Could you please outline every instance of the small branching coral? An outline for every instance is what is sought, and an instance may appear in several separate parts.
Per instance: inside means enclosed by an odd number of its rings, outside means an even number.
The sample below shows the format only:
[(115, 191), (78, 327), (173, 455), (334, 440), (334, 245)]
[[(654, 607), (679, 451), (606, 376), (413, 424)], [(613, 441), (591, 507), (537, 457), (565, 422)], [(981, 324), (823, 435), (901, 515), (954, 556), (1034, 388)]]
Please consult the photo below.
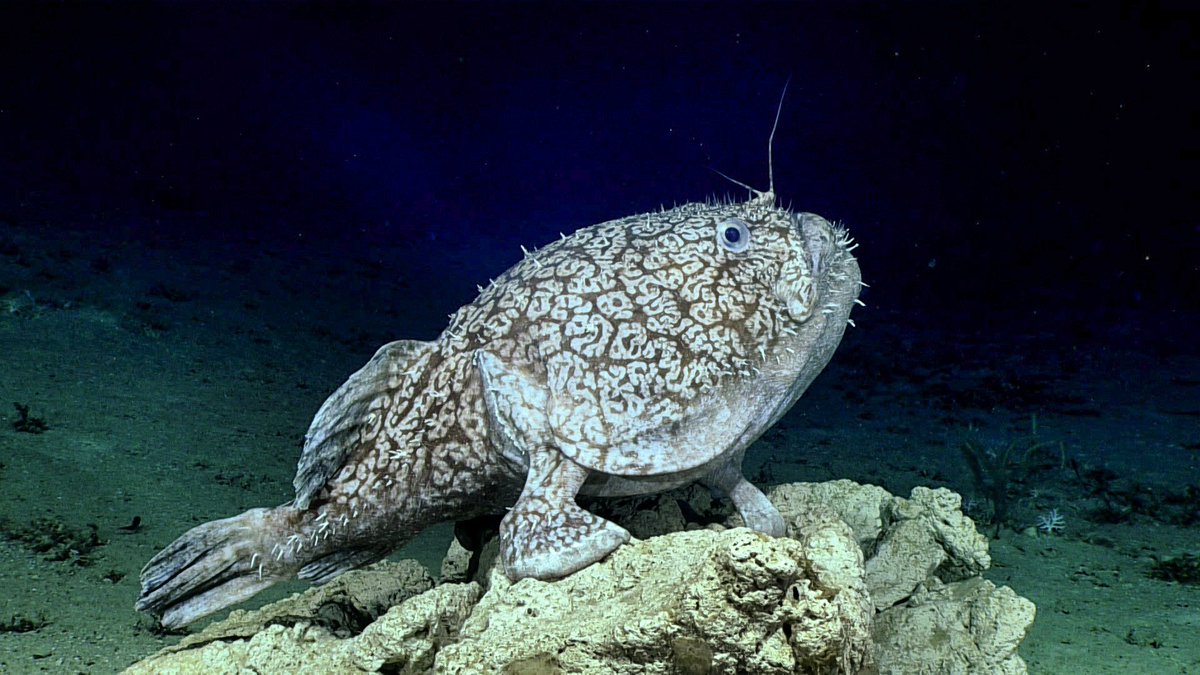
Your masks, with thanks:
[(1064, 463), (1065, 449), (1061, 442), (1041, 441), (1036, 437), (1036, 420), (1031, 435), (1015, 439), (998, 448), (988, 448), (970, 439), (964, 441), (961, 448), (963, 456), (970, 470), (978, 491), (992, 502), (992, 523), (995, 527), (993, 538), (998, 538), (1001, 527), (1008, 521), (1010, 491), (1015, 483), (1031, 472), (1036, 456), (1050, 453), (1059, 465)]
[(13, 403), (18, 415), (18, 419), (12, 423), (14, 430), (25, 433), (39, 434), (49, 430), (49, 425), (43, 418), (35, 417), (30, 414), (29, 406), (19, 403)]
[(1065, 529), (1066, 525), (1065, 517), (1060, 514), (1057, 509), (1052, 509), (1037, 518), (1036, 525), (1037, 529), (1048, 535), (1052, 535), (1060, 533)]

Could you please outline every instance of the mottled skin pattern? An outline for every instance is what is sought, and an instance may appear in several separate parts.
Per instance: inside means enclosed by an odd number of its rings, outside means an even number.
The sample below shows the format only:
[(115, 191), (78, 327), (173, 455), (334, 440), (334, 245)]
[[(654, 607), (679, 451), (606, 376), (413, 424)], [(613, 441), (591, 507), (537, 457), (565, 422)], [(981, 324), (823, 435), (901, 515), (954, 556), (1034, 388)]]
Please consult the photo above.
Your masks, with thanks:
[(143, 571), (138, 608), (158, 616), (165, 626), (182, 626), (295, 574), (318, 583), (379, 559), (431, 524), (508, 510), (500, 526), (501, 560), (510, 579), (561, 577), (595, 562), (629, 539), (628, 531), (575, 505), (576, 493), (607, 496), (652, 493), (697, 480), (727, 492), (748, 526), (772, 535), (784, 534), (782, 518), (761, 492), (742, 477), (744, 449), (789, 408), (828, 362), (845, 329), (862, 283), (846, 232), (811, 214), (795, 214), (777, 207), (770, 191), (744, 204), (693, 204), (590, 226), (527, 255), (452, 316), (448, 327), (435, 342), (399, 341), (386, 345), (325, 402), (309, 429), (295, 482), (293, 502), (197, 526), (151, 560)]

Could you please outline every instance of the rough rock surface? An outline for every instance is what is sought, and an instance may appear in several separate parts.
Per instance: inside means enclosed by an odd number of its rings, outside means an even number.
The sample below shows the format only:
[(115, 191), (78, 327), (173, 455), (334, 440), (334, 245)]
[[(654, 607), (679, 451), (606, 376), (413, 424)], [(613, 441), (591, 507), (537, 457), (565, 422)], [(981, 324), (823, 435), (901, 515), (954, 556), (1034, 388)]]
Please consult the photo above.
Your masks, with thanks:
[[(477, 584), (444, 584), (435, 588), (419, 564), (407, 560), (400, 563), (386, 562), (343, 576), (329, 584), (251, 612), (235, 611), (231, 616), (129, 668), (127, 674), (164, 675), (202, 673), (323, 673), (428, 672), (440, 647), (452, 638), (483, 593)], [(355, 612), (390, 597), (398, 599), (396, 606), (373, 616)], [(325, 617), (352, 617), (359, 622), (328, 622)], [(422, 586), (428, 590), (417, 594), (408, 591)], [(390, 576), (395, 582), (381, 581)]]
[[(478, 583), (446, 583), (421, 593), (432, 583), (408, 561), (347, 574), (332, 583), (254, 612), (238, 612), (129, 669), (134, 673), (246, 672), (537, 673), (999, 673), (1006, 675), (1026, 672), (1016, 651), (1034, 617), (1034, 605), (1007, 588), (997, 588), (979, 575), (988, 567), (987, 541), (961, 513), (958, 494), (918, 487), (907, 500), (875, 487), (836, 480), (830, 483), (778, 485), (769, 495), (786, 520), (789, 537), (773, 538), (742, 528), (736, 514), (723, 525), (713, 522), (720, 506), (705, 502), (705, 491), (685, 490), (613, 511), (616, 521), (638, 523), (629, 529), (647, 538), (620, 548), (603, 561), (558, 581), (523, 580), (512, 584), (497, 568), (471, 576), (489, 582), (485, 595)], [(470, 553), (454, 547), (443, 570), (463, 580)], [(677, 529), (689, 529), (651, 536), (666, 527)], [(485, 554), (483, 571), (495, 556)]]
[(998, 587), (980, 576), (945, 585), (932, 582), (929, 588), (922, 587), (902, 605), (885, 610), (875, 617), (872, 630), (873, 673), (896, 675), (935, 675), (945, 673), (984, 673), (998, 675), (1016, 675), (1026, 673), (1026, 666), (1015, 652), (1034, 618), (1035, 606), (1008, 587)]
[(793, 673), (799, 668), (826, 668), (839, 663), (854, 669), (865, 656), (872, 612), (861, 574), (841, 577), (823, 570), (853, 568), (861, 556), (841, 522), (813, 528), (813, 539), (821, 542), (807, 551), (800, 541), (772, 538), (741, 528), (718, 533), (702, 531), (672, 533), (617, 550), (606, 562), (555, 583), (526, 579), (513, 585), (494, 569), (489, 591), (463, 627), (460, 641), (438, 654), (439, 673), (503, 672), (506, 667), (547, 666), (551, 672), (622, 673), (731, 672), (740, 666), (757, 673)]

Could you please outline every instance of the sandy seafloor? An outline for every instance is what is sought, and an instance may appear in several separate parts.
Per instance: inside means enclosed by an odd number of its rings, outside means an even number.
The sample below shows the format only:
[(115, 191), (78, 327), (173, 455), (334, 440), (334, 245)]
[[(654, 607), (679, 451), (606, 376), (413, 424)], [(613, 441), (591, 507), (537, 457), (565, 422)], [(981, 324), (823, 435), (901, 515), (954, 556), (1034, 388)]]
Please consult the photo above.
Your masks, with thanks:
[[(398, 338), (432, 339), (473, 287), (519, 259), (519, 250), (494, 250), (487, 239), (456, 247), (437, 240), (380, 245), (367, 255), (335, 254), (303, 240), (227, 241), (159, 236), (152, 224), (125, 229), (102, 223), (73, 223), (52, 215), (0, 221), (0, 512), (6, 537), (0, 537), (0, 672), (110, 673), (176, 640), (133, 611), (139, 569), (156, 551), (196, 523), (288, 500), (301, 437), (320, 402), (384, 342)], [(1065, 301), (1056, 309), (922, 313), (874, 304), (861, 311), (831, 365), (785, 419), (750, 450), (746, 473), (763, 482), (849, 478), (905, 494), (915, 485), (948, 486), (973, 499), (972, 512), (989, 517), (959, 450), (966, 437), (999, 447), (1036, 429), (1056, 454), (1031, 463), (1013, 491), (1012, 523), (992, 545), (992, 578), (1037, 603), (1038, 618), (1021, 650), (1033, 673), (1200, 673), (1200, 588), (1149, 577), (1156, 557), (1200, 552), (1200, 523), (1187, 520), (1200, 506), (1200, 363), (1190, 330), (1197, 317), (1161, 312), (1080, 312)], [(81, 562), (69, 551), (40, 551), (36, 533), (91, 533), (99, 544)], [(397, 553), (436, 567), (451, 533), (439, 526)], [(1067, 520), (1061, 533), (1047, 537), (1025, 528), (1053, 507)], [(50, 426), (41, 434), (17, 432), (17, 402)], [(273, 589), (254, 600), (257, 605), (302, 587), (298, 582)], [(135, 533), (120, 530), (137, 515), (144, 525)]]

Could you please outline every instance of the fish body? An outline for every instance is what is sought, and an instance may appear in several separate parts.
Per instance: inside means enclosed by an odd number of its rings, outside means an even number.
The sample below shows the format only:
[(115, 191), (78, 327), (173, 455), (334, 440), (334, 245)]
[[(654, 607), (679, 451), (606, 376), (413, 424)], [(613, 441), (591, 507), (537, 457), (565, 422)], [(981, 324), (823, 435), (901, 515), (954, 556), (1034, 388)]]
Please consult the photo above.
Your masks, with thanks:
[(449, 326), (432, 342), (401, 340), (384, 346), (321, 406), (306, 435), (292, 502), (197, 526), (152, 559), (143, 571), (138, 609), (154, 614), (168, 627), (183, 626), (294, 575), (318, 583), (382, 558), (430, 525), (504, 511), (500, 529), (501, 561), (509, 578), (557, 578), (596, 562), (629, 539), (628, 531), (577, 506), (576, 494), (612, 496), (654, 493), (698, 480), (728, 495), (748, 526), (776, 537), (784, 533), (783, 519), (764, 495), (741, 475), (744, 450), (790, 408), (829, 361), (842, 336), (862, 283), (847, 232), (818, 216), (779, 208), (769, 190), (745, 202), (692, 204), (592, 225), (530, 253), (451, 316)]

